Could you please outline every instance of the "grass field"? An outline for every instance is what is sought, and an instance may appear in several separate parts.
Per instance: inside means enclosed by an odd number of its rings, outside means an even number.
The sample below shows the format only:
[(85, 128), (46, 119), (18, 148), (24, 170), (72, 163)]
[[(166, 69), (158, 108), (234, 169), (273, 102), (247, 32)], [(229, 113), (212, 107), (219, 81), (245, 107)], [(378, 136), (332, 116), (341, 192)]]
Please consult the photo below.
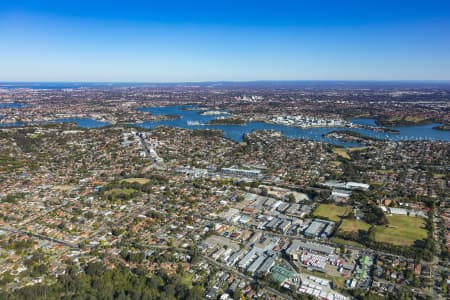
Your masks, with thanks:
[(343, 239), (335, 237), (333, 238), (331, 238), (331, 242), (333, 242), (340, 245), (346, 245), (358, 247), (365, 247), (364, 245), (359, 243), (355, 241)]
[(374, 149), (377, 147), (371, 146), (365, 146), (361, 147), (350, 147), (346, 149), (350, 152), (354, 152), (363, 151), (369, 149)]
[(375, 226), (375, 240), (378, 242), (386, 243), (403, 246), (409, 246), (413, 245), (414, 241), (423, 239), (427, 237), (427, 232), (425, 228), (425, 219), (421, 218), (412, 217), (406, 216), (387, 216), (389, 224), (386, 226)]
[(433, 173), (433, 178), (436, 179), (440, 179), (445, 178), (445, 174)]
[(151, 181), (150, 180), (145, 178), (127, 178), (129, 179), (125, 179), (122, 181), (129, 183), (138, 183), (142, 185), (147, 183)]
[(332, 152), (342, 157), (343, 158), (348, 159), (350, 160), (351, 158), (348, 153), (346, 149), (342, 148), (341, 148), (336, 147), (332, 149)]
[(391, 174), (395, 173), (391, 170), (377, 170), (375, 171), (379, 174), (383, 174), (383, 175), (387, 174)]
[(54, 187), (53, 185), (53, 190), (64, 191), (69, 191), (75, 188), (75, 186), (71, 185), (55, 185)]
[(332, 164), (334, 166), (341, 166), (342, 164), (342, 162), (338, 161), (331, 161), (330, 164)]
[(110, 197), (113, 199), (129, 199), (138, 193), (138, 191), (137, 190), (128, 188), (124, 189), (115, 188), (111, 190), (105, 192), (105, 196)]
[(320, 218), (325, 218), (332, 221), (337, 222), (339, 222), (341, 218), (345, 216), (351, 211), (351, 207), (347, 206), (339, 206), (332, 204), (321, 204), (314, 210), (313, 215), (314, 216)]
[(344, 219), (342, 223), (339, 228), (339, 231), (351, 233), (352, 232), (356, 232), (359, 230), (369, 231), (370, 225), (362, 221), (348, 219)]

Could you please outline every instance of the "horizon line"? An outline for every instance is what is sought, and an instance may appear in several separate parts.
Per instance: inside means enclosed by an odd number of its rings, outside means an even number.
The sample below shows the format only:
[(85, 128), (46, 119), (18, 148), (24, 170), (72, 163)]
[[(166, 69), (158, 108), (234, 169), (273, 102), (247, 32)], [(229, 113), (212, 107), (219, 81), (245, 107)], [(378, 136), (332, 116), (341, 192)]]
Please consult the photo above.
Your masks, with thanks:
[(15, 80), (14, 81), (0, 80), (0, 84), (34, 83), (92, 83), (113, 84), (122, 83), (149, 84), (170, 84), (193, 83), (235, 83), (278, 82), (348, 82), (395, 82), (428, 83), (450, 83), (450, 79), (294, 79), (280, 80), (263, 79), (259, 80), (220, 80), (182, 81), (112, 81), (93, 81), (71, 80), (68, 81), (64, 80), (45, 80), (41, 81), (25, 80), (21, 81)]

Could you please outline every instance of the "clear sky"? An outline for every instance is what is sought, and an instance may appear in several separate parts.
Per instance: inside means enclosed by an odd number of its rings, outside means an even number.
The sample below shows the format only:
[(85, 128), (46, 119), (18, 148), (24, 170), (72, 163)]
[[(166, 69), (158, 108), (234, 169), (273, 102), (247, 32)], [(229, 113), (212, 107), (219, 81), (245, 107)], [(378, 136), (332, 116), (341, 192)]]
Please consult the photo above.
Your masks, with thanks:
[(209, 0), (205, 1), (137, 0), (52, 0), (5, 0), (0, 2), (0, 81), (128, 81), (151, 82), (200, 81), (290, 80), (450, 80), (450, 0), (409, 1), (393, 0), (324, 1), (320, 0), (258, 0)]

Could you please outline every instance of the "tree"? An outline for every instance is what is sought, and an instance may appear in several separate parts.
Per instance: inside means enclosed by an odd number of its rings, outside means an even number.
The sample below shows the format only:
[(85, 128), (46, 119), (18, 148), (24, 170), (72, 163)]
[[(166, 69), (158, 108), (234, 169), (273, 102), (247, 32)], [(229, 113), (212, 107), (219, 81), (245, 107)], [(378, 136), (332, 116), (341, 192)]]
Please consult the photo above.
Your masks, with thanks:
[(373, 205), (371, 205), (367, 207), (367, 208), (363, 219), (368, 223), (374, 225), (384, 225), (388, 224), (388, 221), (382, 209), (377, 206)]
[(199, 300), (204, 299), (203, 294), (203, 290), (201, 286), (197, 285), (190, 290), (189, 291), (187, 298), (187, 299), (192, 300)]
[(235, 289), (235, 290), (233, 294), (233, 299), (236, 300), (241, 300), (243, 296), (243, 293), (241, 289), (239, 288)]
[(89, 263), (86, 269), (86, 274), (92, 276), (100, 276), (105, 272), (105, 268), (102, 263), (98, 262), (92, 262), (94, 263)]
[(293, 193), (290, 193), (288, 196), (288, 202), (293, 203), (297, 200), (296, 199)]
[(262, 187), (264, 188), (261, 188), (261, 195), (264, 196), (268, 196), (268, 189), (266, 187)]

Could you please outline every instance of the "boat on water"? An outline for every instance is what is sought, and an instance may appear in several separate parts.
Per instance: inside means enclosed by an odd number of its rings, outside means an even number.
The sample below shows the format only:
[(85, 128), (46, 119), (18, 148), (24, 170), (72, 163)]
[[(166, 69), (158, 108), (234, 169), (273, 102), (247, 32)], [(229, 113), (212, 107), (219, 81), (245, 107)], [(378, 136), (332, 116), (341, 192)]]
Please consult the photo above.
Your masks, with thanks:
[(188, 126), (198, 126), (203, 125), (198, 121), (196, 121), (188, 120), (187, 123)]

